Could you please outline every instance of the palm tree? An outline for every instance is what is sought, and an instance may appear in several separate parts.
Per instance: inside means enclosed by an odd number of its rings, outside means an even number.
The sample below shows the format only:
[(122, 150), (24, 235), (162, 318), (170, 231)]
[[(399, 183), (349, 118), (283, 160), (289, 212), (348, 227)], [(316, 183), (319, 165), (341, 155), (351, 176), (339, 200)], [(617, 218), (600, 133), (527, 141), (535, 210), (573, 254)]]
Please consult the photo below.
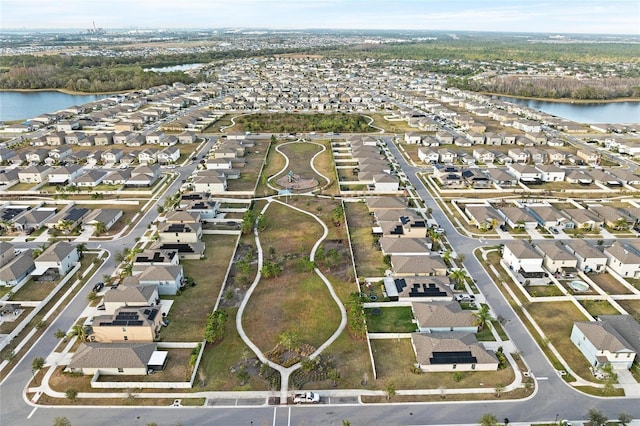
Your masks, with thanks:
[(478, 326), (479, 331), (483, 330), (485, 325), (490, 324), (491, 317), (490, 313), (489, 306), (485, 304), (482, 304), (479, 310), (473, 314), (475, 318), (474, 325)]
[(80, 243), (76, 245), (76, 248), (78, 252), (80, 258), (82, 257), (87, 248), (86, 243)]
[(71, 336), (77, 336), (77, 337), (81, 342), (85, 342), (87, 339), (87, 335), (85, 327), (81, 324), (78, 324), (73, 326), (70, 333), (68, 334)]
[(98, 236), (106, 232), (107, 231), (106, 226), (103, 222), (98, 221), (98, 222), (95, 223), (95, 231)]
[(299, 341), (298, 335), (296, 333), (292, 332), (284, 332), (280, 334), (279, 339), (279, 343), (283, 346), (288, 350), (291, 351), (294, 347), (298, 345)]
[(490, 414), (484, 414), (481, 419), (480, 421), (480, 425), (483, 426), (495, 426), (499, 423), (497, 419), (494, 415)]
[(624, 218), (620, 218), (614, 222), (614, 229), (619, 230), (627, 230), (629, 226)]
[(455, 287), (456, 288), (464, 287), (463, 286), (467, 278), (467, 275), (465, 270), (461, 268), (460, 268), (453, 270), (450, 274), (450, 278), (454, 281)]

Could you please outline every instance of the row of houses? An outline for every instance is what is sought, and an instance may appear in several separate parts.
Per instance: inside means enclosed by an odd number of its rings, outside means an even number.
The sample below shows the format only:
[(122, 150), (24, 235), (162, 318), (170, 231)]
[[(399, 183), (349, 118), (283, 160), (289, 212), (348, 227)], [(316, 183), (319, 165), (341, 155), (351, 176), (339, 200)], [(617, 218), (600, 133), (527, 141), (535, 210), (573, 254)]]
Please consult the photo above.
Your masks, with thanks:
[(396, 193), (400, 188), (399, 178), (392, 169), (384, 151), (379, 147), (377, 139), (369, 136), (355, 136), (347, 138), (344, 142), (334, 142), (332, 146), (333, 154), (336, 164), (336, 168), (346, 173), (350, 173), (355, 177), (351, 178), (343, 177), (339, 184), (346, 189), (366, 187), (368, 191), (379, 193)]
[(0, 187), (9, 188), (17, 183), (40, 184), (46, 183), (57, 186), (73, 186), (77, 187), (94, 188), (101, 184), (112, 185), (123, 185), (127, 187), (151, 187), (160, 179), (161, 173), (160, 164), (139, 165), (133, 169), (119, 169), (115, 170), (101, 169), (95, 169), (85, 170), (82, 166), (70, 164), (65, 166), (51, 167), (44, 165), (39, 165), (9, 169), (0, 174)]
[(504, 244), (502, 258), (505, 264), (513, 271), (519, 273), (525, 278), (542, 278), (549, 274), (573, 274), (577, 271), (592, 272), (603, 272), (609, 269), (624, 278), (640, 278), (640, 242), (627, 240), (621, 241), (615, 241), (608, 247), (598, 247), (584, 240), (577, 239), (575, 240), (564, 240), (544, 241), (531, 243), (523, 240), (513, 240)]
[(75, 246), (66, 242), (56, 242), (47, 248), (34, 258), (34, 250), (16, 250), (12, 244), (7, 242), (0, 242), (0, 285), (12, 287), (26, 281), (27, 279), (32, 278), (38, 281), (52, 281), (65, 276), (79, 260), (79, 252)]
[(507, 204), (494, 207), (489, 203), (476, 204), (470, 203), (465, 205), (464, 211), (468, 218), (479, 228), (491, 229), (501, 224), (512, 229), (534, 229), (538, 227), (548, 228), (592, 230), (597, 231), (605, 226), (612, 229), (626, 229), (638, 226), (640, 222), (640, 208), (629, 206), (625, 208), (599, 204), (589, 204), (586, 209), (581, 207), (557, 209), (550, 204), (545, 203), (535, 204)]

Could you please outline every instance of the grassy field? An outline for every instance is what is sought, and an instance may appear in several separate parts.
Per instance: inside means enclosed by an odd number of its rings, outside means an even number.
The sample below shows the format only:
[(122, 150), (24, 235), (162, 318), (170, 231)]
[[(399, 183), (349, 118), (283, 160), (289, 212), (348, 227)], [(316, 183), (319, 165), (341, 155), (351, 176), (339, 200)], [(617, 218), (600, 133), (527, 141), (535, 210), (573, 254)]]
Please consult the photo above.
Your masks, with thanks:
[(203, 340), (206, 318), (212, 311), (220, 291), (223, 286), (223, 282), (227, 269), (235, 248), (237, 237), (232, 235), (204, 235), (202, 239), (206, 244), (205, 259), (199, 260), (181, 260), (186, 277), (191, 277), (198, 284), (194, 287), (186, 287), (180, 295), (165, 297), (175, 301), (167, 317), (170, 322), (169, 326), (162, 328), (160, 338), (164, 341), (176, 341), (197, 342)]
[(197, 378), (194, 384), (194, 390), (198, 391), (205, 390), (266, 390), (267, 388), (266, 383), (257, 377), (252, 377), (247, 386), (240, 389), (238, 385), (237, 380), (230, 370), (233, 366), (245, 358), (254, 355), (248, 346), (243, 342), (238, 333), (235, 324), (235, 318), (237, 314), (237, 308), (230, 308), (228, 311), (228, 318), (225, 325), (225, 334), (224, 339), (214, 344), (207, 344), (200, 364)]
[(524, 287), (527, 292), (533, 297), (541, 297), (560, 296), (564, 295), (560, 289), (554, 285), (550, 285), (534, 286), (530, 285)]
[(603, 273), (599, 274), (593, 274), (588, 277), (601, 288), (605, 293), (610, 294), (631, 294), (633, 293), (612, 276), (607, 273)]
[(320, 180), (321, 185), (327, 185), (322, 189), (322, 193), (328, 195), (339, 195), (339, 189), (334, 163), (333, 155), (331, 151), (330, 143), (327, 141), (323, 141), (326, 149), (322, 154), (315, 158), (314, 165), (318, 171), (329, 179), (329, 184), (325, 184), (325, 179)]
[(277, 185), (276, 180), (285, 175), (291, 170), (296, 174), (300, 174), (303, 179), (316, 179), (321, 185), (324, 181), (324, 179), (314, 173), (310, 166), (312, 157), (322, 150), (320, 146), (313, 144), (301, 142), (296, 142), (280, 146), (280, 150), (289, 160), (289, 170), (283, 170), (281, 174), (274, 176), (272, 183)]
[(38, 282), (31, 279), (9, 299), (15, 301), (41, 301), (59, 284), (59, 280), (48, 282)]
[(535, 303), (527, 306), (527, 309), (537, 323), (544, 332), (546, 336), (562, 356), (570, 365), (573, 370), (581, 377), (595, 381), (589, 369), (590, 366), (586, 359), (574, 344), (570, 340), (571, 332), (574, 322), (589, 320), (578, 309), (572, 302), (545, 302), (543, 303)]
[(228, 185), (228, 191), (254, 191), (256, 187), (261, 169), (266, 155), (267, 155), (267, 149), (270, 143), (268, 140), (255, 140), (255, 146), (246, 150), (244, 158), (246, 162), (245, 166), (239, 169), (240, 173), (240, 179), (229, 179), (227, 183)]
[(635, 318), (636, 321), (640, 322), (640, 300), (621, 300), (617, 301), (619, 305)]
[(593, 317), (597, 317), (601, 315), (617, 315), (621, 313), (606, 300), (580, 300), (579, 302)]
[(285, 163), (284, 156), (275, 150), (275, 146), (283, 141), (281, 140), (275, 144), (271, 144), (265, 159), (265, 163), (256, 191), (256, 195), (264, 196), (275, 193), (275, 192), (267, 187), (266, 182), (267, 178), (279, 172), (284, 167)]
[(374, 314), (372, 308), (366, 308), (365, 312), (367, 320), (367, 328), (370, 333), (404, 333), (415, 332), (418, 326), (413, 321), (414, 317), (411, 307), (405, 307), (393, 307), (379, 308), (381, 314)]
[(340, 321), (339, 311), (322, 280), (312, 272), (301, 271), (297, 266), (301, 257), (309, 254), (312, 246), (322, 234), (320, 225), (310, 217), (279, 204), (270, 205), (265, 215), (266, 221), (265, 228), (260, 234), (261, 243), (267, 260), (281, 264), (283, 268), (282, 274), (276, 278), (262, 278), (248, 303), (243, 322), (247, 335), (265, 352), (271, 350), (278, 342), (280, 334), (284, 332), (292, 332), (298, 335), (300, 343), (307, 343), (317, 347), (327, 339), (336, 329)]
[(345, 203), (345, 210), (350, 233), (354, 259), (358, 276), (370, 277), (375, 276), (384, 276), (384, 271), (388, 268), (384, 262), (384, 257), (381, 251), (375, 247), (375, 240), (371, 230), (373, 223), (371, 215), (366, 204), (361, 202), (353, 203)]
[(370, 132), (376, 130), (368, 126), (369, 121), (364, 116), (357, 114), (333, 113), (305, 113), (301, 114), (295, 113), (264, 113), (246, 115), (236, 118), (236, 125), (233, 130), (240, 131), (247, 131), (263, 133), (268, 132), (283, 133), (301, 133), (314, 131), (319, 132), (359, 133)]
[(418, 130), (408, 125), (408, 124), (405, 120), (393, 121), (386, 120), (384, 116), (388, 114), (378, 113), (374, 113), (370, 114), (366, 114), (374, 120), (372, 124), (377, 127), (379, 127), (390, 133), (401, 133), (414, 132)]
[(386, 339), (382, 340), (371, 340), (372, 349), (378, 375), (377, 388), (384, 388), (384, 383), (393, 382), (400, 389), (435, 389), (442, 388), (446, 389), (461, 388), (481, 388), (494, 389), (498, 384), (507, 385), (512, 382), (515, 376), (513, 371), (510, 367), (503, 370), (491, 372), (461, 372), (463, 377), (459, 382), (455, 381), (453, 372), (416, 374), (412, 372), (412, 368), (416, 361), (410, 339)]

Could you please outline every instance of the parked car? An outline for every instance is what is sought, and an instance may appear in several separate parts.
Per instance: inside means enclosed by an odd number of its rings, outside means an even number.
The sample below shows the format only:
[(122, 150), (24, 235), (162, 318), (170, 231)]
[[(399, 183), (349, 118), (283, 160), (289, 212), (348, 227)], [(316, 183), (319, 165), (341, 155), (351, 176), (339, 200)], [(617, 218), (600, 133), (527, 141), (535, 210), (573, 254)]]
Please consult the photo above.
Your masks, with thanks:
[(306, 392), (302, 393), (296, 393), (294, 397), (294, 403), (296, 404), (311, 403), (315, 404), (319, 403), (320, 399), (320, 397), (318, 393), (314, 392)]
[(94, 285), (93, 290), (94, 292), (98, 292), (104, 287), (104, 283), (103, 282), (99, 282)]

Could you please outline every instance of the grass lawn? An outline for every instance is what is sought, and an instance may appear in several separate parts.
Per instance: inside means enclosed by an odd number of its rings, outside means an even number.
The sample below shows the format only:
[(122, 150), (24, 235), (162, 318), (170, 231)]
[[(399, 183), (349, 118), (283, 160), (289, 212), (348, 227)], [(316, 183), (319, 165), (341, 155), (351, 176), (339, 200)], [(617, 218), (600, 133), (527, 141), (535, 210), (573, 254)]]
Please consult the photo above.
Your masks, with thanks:
[(291, 205), (314, 214), (320, 218), (327, 226), (329, 231), (326, 240), (346, 240), (347, 236), (343, 219), (337, 227), (333, 222), (333, 210), (340, 206), (340, 200), (316, 197), (302, 196), (293, 196), (288, 198), (287, 203)]
[(627, 281), (633, 286), (637, 289), (640, 290), (640, 279), (637, 279), (627, 278)]
[(579, 300), (579, 303), (594, 317), (602, 315), (617, 315), (621, 313), (606, 300)]
[(534, 286), (530, 285), (528, 286), (524, 286), (525, 290), (533, 297), (541, 297), (560, 296), (564, 295), (559, 288), (554, 285), (548, 285)]
[[(336, 367), (340, 374), (340, 379), (337, 386), (344, 389), (375, 388), (375, 383), (368, 348), (365, 340), (357, 340), (351, 337), (346, 329), (322, 354), (332, 357), (335, 361)], [(313, 382), (306, 383), (304, 388), (315, 389), (319, 389), (322, 387), (315, 387)]]
[(246, 160), (245, 166), (238, 169), (240, 172), (240, 179), (229, 179), (227, 183), (228, 185), (228, 191), (254, 191), (256, 187), (262, 167), (270, 141), (268, 140), (255, 140), (255, 146), (245, 150), (245, 154), (243, 158)]
[(414, 374), (411, 369), (416, 361), (410, 339), (385, 339), (383, 340), (371, 340), (371, 345), (378, 375), (376, 382), (377, 388), (382, 389), (386, 383), (391, 382), (395, 383), (397, 389), (434, 389), (443, 388), (447, 389), (462, 388), (483, 388), (494, 389), (498, 384), (507, 385), (512, 382), (515, 376), (513, 370), (509, 367), (502, 370), (491, 372), (476, 371), (462, 372), (462, 379), (456, 383), (453, 372)]
[(265, 164), (260, 177), (256, 191), (256, 194), (265, 196), (276, 192), (267, 187), (266, 182), (267, 178), (279, 172), (285, 166), (285, 160), (282, 154), (281, 154), (275, 150), (276, 145), (284, 141), (280, 140), (275, 144), (271, 144), (265, 159)]
[(297, 267), (301, 256), (308, 256), (313, 245), (322, 234), (321, 226), (311, 217), (276, 203), (272, 203), (265, 213), (265, 228), (260, 234), (261, 244), (265, 252), (266, 260), (279, 263), (283, 268), (283, 274), (276, 278), (262, 279), (253, 294), (246, 309), (243, 323), (250, 338), (265, 352), (271, 350), (278, 342), (279, 335), (286, 331), (297, 333), (301, 343), (307, 343), (317, 347), (327, 339), (336, 329), (340, 320), (339, 311), (322, 280), (312, 272), (300, 271)]
[(286, 175), (291, 170), (296, 174), (300, 174), (303, 179), (309, 179), (314, 178), (318, 181), (319, 185), (323, 185), (326, 181), (316, 174), (310, 166), (313, 156), (321, 151), (321, 147), (315, 144), (300, 142), (297, 142), (284, 145), (281, 145), (280, 149), (286, 156), (289, 160), (289, 170), (283, 170), (282, 173), (275, 176), (271, 183), (278, 187), (276, 180), (281, 177)]
[(618, 300), (617, 303), (623, 308), (639, 322), (640, 322), (640, 300)]
[(372, 308), (366, 308), (365, 311), (368, 331), (372, 333), (404, 333), (415, 332), (417, 328), (411, 307), (406, 306), (404, 307), (392, 307), (378, 308), (381, 314), (374, 314)]
[(372, 125), (385, 129), (386, 132), (393, 133), (401, 133), (414, 132), (419, 130), (410, 126), (409, 126), (406, 120), (390, 121), (385, 119), (384, 116), (391, 114), (377, 113), (373, 113), (369, 114), (366, 114), (374, 120)]
[(384, 271), (388, 268), (384, 261), (384, 257), (382, 253), (375, 245), (375, 240), (371, 228), (374, 224), (366, 204), (362, 202), (349, 202), (345, 204), (345, 210), (350, 233), (354, 259), (358, 276), (370, 277), (373, 276), (384, 276)]
[[(323, 194), (332, 195), (339, 195), (339, 187), (337, 181), (336, 173), (333, 156), (329, 142), (325, 141), (324, 143), (326, 150), (315, 158), (314, 165), (319, 172), (328, 178), (330, 182), (322, 191)], [(324, 178), (320, 182), (321, 185), (325, 185)]]
[(584, 356), (570, 340), (571, 331), (575, 321), (587, 321), (587, 319), (572, 302), (546, 302), (531, 304), (526, 308), (543, 331), (545, 335), (571, 367), (579, 376), (589, 380), (596, 381), (589, 369), (590, 365)]
[(223, 281), (230, 261), (235, 249), (237, 237), (232, 235), (204, 235), (202, 241), (206, 243), (205, 259), (199, 260), (181, 260), (184, 270), (185, 276), (193, 278), (197, 284), (195, 287), (186, 287), (181, 295), (166, 297), (174, 299), (174, 303), (167, 317), (170, 321), (170, 326), (162, 328), (160, 338), (164, 341), (180, 341), (197, 342), (203, 340), (206, 318), (213, 310), (219, 293), (224, 285)]
[(37, 183), (18, 183), (14, 185), (7, 189), (7, 191), (11, 192), (12, 191), (25, 191), (30, 190), (34, 187), (38, 185)]
[[(245, 357), (254, 355), (248, 346), (243, 342), (238, 333), (235, 324), (235, 318), (237, 314), (237, 308), (230, 308), (228, 311), (228, 318), (225, 325), (225, 335), (223, 340), (214, 344), (207, 344), (199, 368), (198, 375), (194, 384), (194, 391), (211, 390), (229, 391), (239, 389), (238, 382), (234, 375), (230, 372), (230, 368), (241, 361)], [(266, 382), (259, 378), (260, 377), (252, 377), (247, 385), (240, 390), (267, 390)]]
[(59, 284), (59, 280), (51, 282), (37, 282), (31, 279), (9, 299), (13, 301), (41, 301)]
[(610, 294), (631, 294), (633, 293), (612, 276), (608, 273), (602, 273), (600, 274), (595, 274), (589, 275), (589, 278), (601, 288), (605, 293)]

